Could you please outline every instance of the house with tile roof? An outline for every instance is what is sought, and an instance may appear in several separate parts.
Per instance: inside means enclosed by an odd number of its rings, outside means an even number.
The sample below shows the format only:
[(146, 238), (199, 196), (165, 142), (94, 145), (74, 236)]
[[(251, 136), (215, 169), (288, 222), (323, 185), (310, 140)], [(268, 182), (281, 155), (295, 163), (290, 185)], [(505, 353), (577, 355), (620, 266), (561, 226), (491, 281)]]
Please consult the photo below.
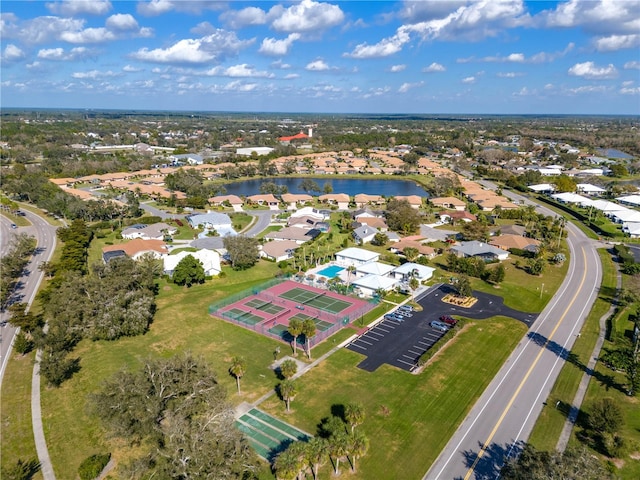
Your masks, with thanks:
[(487, 243), (473, 240), (473, 241), (462, 242), (458, 245), (455, 245), (450, 248), (451, 252), (460, 257), (478, 257), (483, 259), (486, 261), (492, 261), (496, 260), (501, 261), (507, 259), (510, 254), (506, 251)]
[(114, 245), (108, 245), (102, 248), (103, 256), (103, 260), (106, 262), (117, 256), (128, 256), (135, 260), (137, 260), (145, 254), (149, 254), (156, 258), (161, 258), (163, 255), (168, 254), (168, 248), (164, 241), (160, 240), (146, 240), (138, 238), (125, 243)]
[(458, 211), (464, 211), (466, 208), (466, 202), (455, 197), (447, 196), (449, 197), (435, 197), (429, 199), (429, 203), (437, 207), (455, 210)]

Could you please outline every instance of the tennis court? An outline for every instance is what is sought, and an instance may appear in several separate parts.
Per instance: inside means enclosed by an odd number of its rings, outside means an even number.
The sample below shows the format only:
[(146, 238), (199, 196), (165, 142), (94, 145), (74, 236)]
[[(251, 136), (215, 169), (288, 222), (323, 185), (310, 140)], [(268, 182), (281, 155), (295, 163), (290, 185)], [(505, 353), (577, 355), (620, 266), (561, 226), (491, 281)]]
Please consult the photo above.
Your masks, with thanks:
[(279, 294), (279, 297), (289, 300), (301, 305), (307, 305), (333, 314), (337, 314), (342, 311), (352, 306), (353, 303), (327, 296), (327, 292), (317, 292), (298, 287), (295, 287), (287, 291)]
[(259, 310), (264, 312), (270, 315), (274, 315), (283, 312), (284, 308), (273, 304), (270, 302), (263, 301), (257, 298), (254, 298), (243, 304), (246, 305), (245, 306)]
[(265, 319), (248, 311), (241, 310), (237, 308), (233, 308), (226, 312), (230, 317), (240, 322), (245, 323), (250, 325), (254, 325), (263, 321)]
[(291, 317), (289, 321), (294, 318), (302, 321), (310, 319), (314, 321), (317, 330), (322, 332), (330, 328), (334, 324), (330, 322), (324, 321), (320, 319), (309, 316), (301, 313), (298, 313), (292, 317)]
[(296, 441), (308, 441), (310, 436), (304, 432), (256, 408), (254, 408), (240, 417), (235, 422), (238, 429), (246, 435), (250, 444), (257, 453), (265, 459), (271, 461), (277, 454), (286, 449), (288, 445)]

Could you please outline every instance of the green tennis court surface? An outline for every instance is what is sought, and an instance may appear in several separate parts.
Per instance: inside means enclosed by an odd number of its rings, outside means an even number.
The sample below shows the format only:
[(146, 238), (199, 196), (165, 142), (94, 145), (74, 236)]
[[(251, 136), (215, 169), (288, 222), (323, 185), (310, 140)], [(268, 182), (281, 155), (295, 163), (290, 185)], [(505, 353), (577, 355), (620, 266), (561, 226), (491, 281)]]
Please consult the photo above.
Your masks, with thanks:
[(302, 305), (306, 305), (325, 311), (336, 314), (352, 306), (352, 303), (343, 300), (337, 299), (327, 296), (325, 292), (319, 293), (307, 290), (299, 287), (296, 287), (280, 294), (279, 297), (295, 302)]
[(288, 424), (254, 408), (236, 420), (236, 425), (240, 431), (246, 435), (251, 445), (257, 453), (265, 459), (270, 460), (294, 441), (307, 441), (310, 437), (305, 433)]
[(274, 315), (279, 313), (284, 310), (284, 307), (279, 307), (281, 306), (274, 305), (270, 302), (266, 302), (256, 298), (244, 303), (245, 306), (259, 310), (264, 312), (270, 315)]
[(287, 330), (288, 326), (281, 324), (277, 324), (267, 330), (270, 332), (282, 338), (285, 336), (283, 335)]
[(303, 321), (309, 319), (313, 320), (315, 324), (318, 331), (324, 331), (328, 329), (335, 324), (324, 321), (310, 316), (302, 313), (297, 313), (289, 319), (289, 323), (293, 318)]
[(259, 323), (265, 319), (250, 312), (248, 312), (235, 308), (234, 308), (225, 312), (224, 311), (225, 315), (238, 321), (246, 324), (253, 325)]

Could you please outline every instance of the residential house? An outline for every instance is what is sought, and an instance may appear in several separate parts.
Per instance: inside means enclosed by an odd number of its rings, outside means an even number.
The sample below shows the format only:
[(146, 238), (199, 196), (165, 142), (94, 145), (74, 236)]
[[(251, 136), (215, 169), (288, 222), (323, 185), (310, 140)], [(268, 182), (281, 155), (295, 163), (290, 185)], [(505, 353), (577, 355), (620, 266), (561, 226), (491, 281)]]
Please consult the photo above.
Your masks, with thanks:
[(541, 243), (541, 242), (535, 239), (518, 235), (508, 234), (502, 234), (491, 239), (489, 244), (502, 249), (505, 250), (515, 249), (531, 251), (533, 252), (537, 251)]
[(483, 259), (486, 261), (492, 261), (496, 260), (501, 261), (507, 259), (509, 255), (508, 252), (492, 245), (482, 242), (474, 240), (475, 241), (462, 242), (461, 244), (452, 246), (450, 251), (460, 257), (478, 257)]
[(355, 195), (354, 200), (357, 208), (362, 208), (368, 205), (381, 205), (385, 203), (385, 199), (380, 195), (372, 195), (360, 193), (360, 194)]
[(149, 225), (139, 224), (132, 225), (122, 230), (121, 236), (125, 239), (131, 239), (140, 238), (148, 240), (163, 240), (166, 235), (172, 235), (177, 232), (177, 228), (162, 222)]
[(267, 205), (270, 210), (279, 210), (279, 202), (277, 198), (272, 194), (259, 194), (257, 195), (248, 196), (247, 199), (250, 203), (261, 205)]
[(437, 214), (442, 222), (451, 223), (453, 224), (461, 221), (467, 223), (478, 220), (476, 216), (466, 211), (443, 211)]
[(392, 253), (396, 253), (404, 254), (404, 250), (407, 248), (413, 248), (417, 250), (419, 254), (428, 258), (434, 258), (437, 253), (435, 249), (429, 246), (424, 244), (418, 240), (403, 239), (391, 246), (389, 249)]
[(263, 257), (278, 262), (292, 258), (296, 249), (300, 247), (297, 241), (291, 240), (282, 240), (278, 241), (271, 241), (264, 244), (261, 249), (260, 254)]
[(397, 279), (406, 282), (413, 278), (423, 281), (429, 280), (433, 275), (436, 269), (432, 267), (427, 266), (411, 262), (407, 262), (393, 269), (392, 275)]
[(431, 204), (437, 207), (450, 209), (458, 211), (464, 211), (466, 208), (466, 202), (455, 197), (448, 196), (450, 197), (440, 197), (430, 198), (429, 201)]
[(182, 251), (174, 255), (163, 255), (164, 273), (170, 276), (172, 276), (175, 269), (180, 262), (187, 256), (192, 256), (202, 264), (206, 276), (213, 276), (217, 275), (221, 272), (220, 259), (219, 253), (206, 249), (202, 249), (195, 252)]
[(375, 228), (382, 232), (388, 231), (388, 226), (385, 219), (377, 217), (360, 216), (355, 218), (355, 228), (356, 228), (362, 225), (366, 225), (370, 227)]
[(397, 200), (406, 200), (412, 208), (417, 209), (421, 208), (423, 200), (421, 196), (415, 195), (410, 195), (408, 196), (395, 196), (394, 198)]
[(289, 240), (294, 241), (298, 244), (302, 244), (306, 242), (314, 239), (321, 234), (321, 231), (317, 229), (305, 229), (293, 226), (295, 227), (286, 227), (278, 231), (270, 232), (266, 234), (264, 238), (268, 240), (278, 240), (276, 241)]
[(379, 253), (355, 247), (351, 247), (340, 251), (335, 254), (336, 262), (340, 265), (345, 267), (362, 265), (362, 264), (373, 261), (378, 261), (380, 256)]
[(161, 240), (146, 240), (138, 238), (122, 244), (105, 246), (102, 250), (105, 263), (118, 256), (128, 256), (135, 260), (137, 260), (145, 254), (149, 254), (156, 258), (162, 258), (163, 255), (168, 254), (168, 246)]
[(209, 203), (215, 206), (228, 206), (232, 207), (234, 211), (243, 211), (242, 207), (244, 202), (239, 196), (233, 195), (221, 195), (219, 196), (215, 196), (208, 199)]
[(235, 235), (236, 233), (232, 227), (232, 222), (230, 218), (227, 214), (218, 212), (209, 212), (205, 214), (196, 214), (188, 215), (186, 218), (193, 229), (203, 228), (206, 230), (215, 230), (220, 236), (231, 235)]
[(362, 225), (354, 230), (353, 233), (354, 240), (359, 244), (370, 243), (379, 231), (375, 228), (371, 227), (367, 225)]
[(345, 210), (349, 208), (350, 196), (346, 194), (337, 193), (339, 194), (327, 194), (319, 196), (319, 201), (333, 205), (337, 205), (338, 209)]
[(306, 194), (296, 194), (286, 193), (281, 195), (281, 198), (284, 203), (287, 204), (287, 210), (297, 210), (299, 205), (302, 205), (313, 200), (313, 196)]

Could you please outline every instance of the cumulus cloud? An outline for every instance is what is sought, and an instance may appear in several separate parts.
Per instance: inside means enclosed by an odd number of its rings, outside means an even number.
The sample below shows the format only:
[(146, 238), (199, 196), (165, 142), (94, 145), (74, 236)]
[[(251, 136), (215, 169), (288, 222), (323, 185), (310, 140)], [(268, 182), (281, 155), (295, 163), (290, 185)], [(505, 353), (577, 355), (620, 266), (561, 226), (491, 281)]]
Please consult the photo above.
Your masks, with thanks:
[(624, 95), (640, 95), (640, 87), (622, 87), (618, 92)]
[(436, 62), (432, 62), (429, 66), (422, 69), (422, 72), (427, 73), (433, 73), (442, 72), (446, 71), (446, 68), (442, 65)]
[(61, 39), (61, 34), (65, 32), (72, 32), (81, 30), (84, 25), (84, 21), (79, 19), (67, 18), (61, 18), (53, 16), (43, 16), (17, 23), (13, 21), (5, 21), (3, 14), (3, 26), (2, 33), (3, 39), (12, 38), (19, 39), (22, 43), (34, 45), (46, 43)]
[(138, 23), (132, 15), (128, 14), (115, 14), (106, 19), (105, 25), (109, 30), (118, 31), (130, 31), (139, 29)]
[(17, 46), (13, 44), (8, 44), (2, 53), (1, 60), (4, 63), (10, 63), (19, 61), (25, 57), (24, 51)]
[(287, 79), (295, 79), (300, 77), (300, 75), (295, 73), (291, 73), (286, 75), (282, 78)]
[(463, 84), (464, 83), (467, 84), (471, 84), (475, 83), (476, 79), (476, 77), (474, 76), (468, 76), (470, 77), (466, 77), (461, 80)]
[(247, 26), (262, 25), (267, 23), (267, 13), (262, 9), (255, 7), (247, 7), (240, 10), (229, 10), (220, 15), (220, 19), (231, 29), (239, 29)]
[(75, 47), (68, 51), (62, 48), (58, 47), (59, 48), (43, 49), (39, 50), (37, 54), (37, 58), (45, 60), (58, 61), (73, 61), (87, 58), (95, 55), (95, 52), (85, 47)]
[(607, 91), (606, 87), (602, 86), (586, 85), (588, 86), (584, 86), (573, 88), (568, 89), (568, 93), (569, 92), (573, 94), (596, 93), (601, 93)]
[(363, 59), (385, 57), (392, 55), (401, 51), (403, 46), (410, 41), (410, 37), (408, 33), (404, 31), (398, 31), (394, 36), (383, 39), (376, 44), (371, 45), (364, 43), (357, 45), (351, 53), (344, 53), (343, 56), (356, 59)]
[(400, 64), (398, 65), (394, 65), (390, 67), (390, 72), (395, 73), (404, 71), (406, 69), (406, 65), (404, 64)]
[(143, 69), (129, 65), (125, 65), (122, 69), (124, 72), (131, 73), (136, 73), (142, 71)]
[(338, 25), (344, 21), (344, 14), (339, 6), (326, 3), (317, 2), (313, 0), (305, 0), (286, 9), (279, 5), (272, 7), (269, 12), (269, 17), (273, 19), (271, 26), (274, 30), (284, 32), (313, 32), (325, 30)]
[(294, 42), (300, 38), (300, 34), (296, 33), (291, 33), (284, 39), (267, 38), (263, 39), (259, 52), (265, 55), (274, 56), (283, 56), (287, 54)]
[(85, 72), (75, 72), (71, 74), (72, 78), (79, 79), (89, 79), (93, 80), (101, 78), (118, 76), (117, 74), (109, 70), (109, 71), (104, 72), (97, 70), (93, 70)]
[(283, 69), (287, 69), (291, 68), (291, 65), (283, 62), (282, 60), (279, 60), (272, 62), (271, 65), (272, 68)]
[(626, 62), (623, 67), (625, 69), (640, 69), (640, 61), (628, 61), (630, 62)]
[(492, 63), (544, 63), (551, 62), (566, 55), (568, 53), (574, 49), (575, 45), (574, 43), (570, 43), (563, 50), (554, 52), (539, 52), (527, 58), (523, 53), (512, 53), (506, 56), (500, 55), (477, 57), (473, 56), (465, 58), (460, 58), (455, 61), (458, 63), (485, 62)]
[(631, 1), (594, 0), (586, 2), (581, 0), (570, 0), (558, 3), (555, 9), (542, 11), (537, 17), (542, 26), (553, 27), (583, 27), (586, 31), (598, 34), (610, 35), (635, 34), (640, 27), (639, 23), (640, 13), (640, 3)]
[(609, 79), (617, 77), (618, 72), (612, 63), (605, 67), (597, 67), (593, 61), (587, 61), (589, 62), (577, 63), (568, 70), (569, 75), (592, 79)]
[(235, 55), (242, 49), (252, 44), (254, 40), (240, 40), (234, 32), (218, 29), (214, 33), (198, 39), (184, 39), (179, 41), (167, 48), (159, 48), (151, 50), (143, 48), (131, 54), (132, 58), (143, 61), (155, 63), (178, 64), (198, 64), (221, 60), (229, 56)]
[(249, 77), (254, 78), (273, 78), (275, 74), (265, 71), (259, 71), (247, 64), (238, 64), (240, 65), (231, 66), (226, 68), (222, 67), (217, 67), (207, 70), (206, 75), (213, 76), (223, 76), (237, 78), (245, 78)]
[(523, 73), (521, 72), (498, 72), (496, 75), (497, 77), (502, 78), (514, 78), (518, 77), (523, 76)]
[[(594, 43), (597, 51), (602, 52), (616, 51), (623, 49), (636, 48), (640, 47), (640, 34), (631, 34), (629, 35), (613, 35), (605, 37), (601, 37), (594, 40)], [(639, 29), (640, 27), (640, 20), (639, 23)]]
[(70, 16), (81, 14), (100, 15), (104, 15), (110, 11), (112, 7), (110, 0), (93, 0), (89, 1), (85, 0), (64, 0), (60, 2), (45, 3), (46, 8), (52, 13), (61, 15)]
[(149, 1), (142, 1), (138, 2), (137, 9), (138, 13), (147, 16), (157, 16), (172, 11), (197, 15), (207, 10), (220, 10), (226, 7), (222, 2), (212, 2), (208, 0), (191, 0), (187, 1), (181, 0), (151, 0)]
[(329, 65), (324, 61), (322, 59), (318, 59), (318, 60), (313, 61), (306, 65), (305, 69), (309, 71), (325, 71), (330, 69)]
[(414, 88), (421, 87), (425, 83), (421, 81), (421, 82), (412, 83), (406, 82), (401, 85), (398, 90), (399, 93), (406, 93), (410, 90)]

